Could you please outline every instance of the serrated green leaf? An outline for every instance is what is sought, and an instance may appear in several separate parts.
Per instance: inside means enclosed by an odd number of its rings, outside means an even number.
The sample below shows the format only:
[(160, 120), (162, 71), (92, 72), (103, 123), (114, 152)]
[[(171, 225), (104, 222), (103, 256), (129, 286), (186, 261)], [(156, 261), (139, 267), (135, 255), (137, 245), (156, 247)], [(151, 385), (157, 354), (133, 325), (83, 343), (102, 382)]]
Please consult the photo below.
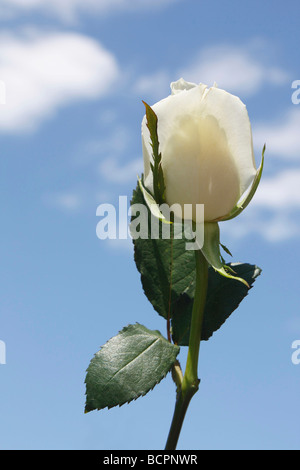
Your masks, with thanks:
[[(249, 290), (244, 284), (235, 282), (230, 279), (221, 276), (209, 267), (208, 289), (202, 331), (202, 340), (207, 341), (225, 322), (229, 317), (237, 308), (241, 302), (248, 294)], [(190, 324), (193, 304), (194, 292), (194, 284), (186, 292), (182, 294), (176, 303), (172, 318), (172, 336), (175, 343), (181, 346), (188, 346), (189, 340)], [(248, 283), (251, 287), (261, 272), (261, 269), (254, 265), (249, 264), (231, 263), (227, 265), (239, 276), (244, 278)]]
[[(141, 280), (145, 295), (159, 314), (165, 318), (170, 318), (174, 305), (178, 298), (193, 281), (195, 274), (195, 256), (193, 251), (186, 250), (186, 240), (183, 238), (178, 238), (182, 232), (182, 228), (181, 224), (164, 224), (164, 230), (170, 229), (172, 235), (172, 239), (153, 238), (145, 239), (136, 239), (133, 241), (134, 245), (134, 257), (137, 268), (141, 275)], [(131, 204), (145, 204), (143, 194), (138, 184), (136, 189), (133, 193)], [(149, 228), (148, 233), (151, 233), (151, 214), (148, 210), (148, 222)], [(161, 237), (163, 228), (161, 222), (155, 221), (159, 224), (159, 236)]]
[(92, 359), (87, 370), (86, 381), (86, 404), (85, 411), (88, 412), (97, 409), (109, 408), (129, 402), (143, 396), (164, 378), (173, 365), (179, 352), (179, 347), (170, 343), (157, 331), (152, 331), (139, 324), (127, 326), (117, 335), (108, 341)]
[[(145, 294), (157, 312), (165, 318), (172, 321), (172, 338), (180, 346), (188, 346), (189, 336), (190, 320), (193, 304), (195, 284), (195, 258), (194, 251), (186, 250), (186, 238), (169, 240), (139, 239), (134, 241), (135, 262), (140, 273), (143, 287)], [(202, 340), (208, 340), (214, 332), (219, 329), (248, 293), (249, 289), (244, 284), (222, 276), (210, 266), (207, 299), (205, 310)], [(225, 268), (234, 275), (243, 278), (251, 287), (261, 271), (259, 267), (249, 264), (228, 263)], [(133, 195), (132, 203), (145, 203), (140, 189), (138, 186)], [(149, 228), (151, 220), (151, 215), (149, 215)]]

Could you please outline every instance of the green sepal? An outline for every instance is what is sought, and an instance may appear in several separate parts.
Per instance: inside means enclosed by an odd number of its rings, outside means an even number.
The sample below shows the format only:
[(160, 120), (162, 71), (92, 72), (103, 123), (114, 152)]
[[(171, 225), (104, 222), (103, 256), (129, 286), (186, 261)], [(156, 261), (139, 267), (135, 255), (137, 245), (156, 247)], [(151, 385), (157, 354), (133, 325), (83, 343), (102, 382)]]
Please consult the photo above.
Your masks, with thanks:
[(233, 256), (229, 249), (224, 245), (221, 243), (220, 244), (220, 245), (225, 252), (230, 256), (232, 257)]
[(158, 119), (154, 111), (148, 104), (143, 101), (146, 109), (146, 120), (148, 129), (150, 133), (150, 137), (153, 154), (153, 162), (155, 163), (150, 163), (151, 170), (153, 174), (153, 195), (155, 200), (158, 204), (162, 204), (165, 200), (165, 186), (163, 172), (161, 162), (162, 157), (159, 151), (159, 144), (157, 126), (158, 128)]
[(138, 177), (138, 184), (140, 188), (143, 195), (145, 201), (152, 215), (157, 218), (164, 223), (169, 224), (173, 223), (172, 222), (167, 220), (164, 216), (160, 210), (158, 203), (156, 201), (150, 193), (144, 186), (142, 181), (143, 180)]
[(239, 202), (237, 204), (232, 210), (229, 214), (217, 220), (220, 221), (225, 221), (230, 220), (238, 216), (248, 205), (251, 201), (257, 189), (260, 182), (264, 165), (264, 158), (266, 147), (266, 145), (264, 145), (262, 153), (262, 160), (260, 166), (257, 171), (256, 175), (254, 179), (250, 190), (248, 194)]
[(233, 270), (228, 268), (225, 264), (220, 252), (220, 233), (219, 226), (217, 222), (204, 222), (204, 243), (201, 249), (202, 252), (209, 264), (221, 275), (227, 278), (236, 280), (241, 282), (249, 288), (248, 282), (241, 278), (234, 275)]

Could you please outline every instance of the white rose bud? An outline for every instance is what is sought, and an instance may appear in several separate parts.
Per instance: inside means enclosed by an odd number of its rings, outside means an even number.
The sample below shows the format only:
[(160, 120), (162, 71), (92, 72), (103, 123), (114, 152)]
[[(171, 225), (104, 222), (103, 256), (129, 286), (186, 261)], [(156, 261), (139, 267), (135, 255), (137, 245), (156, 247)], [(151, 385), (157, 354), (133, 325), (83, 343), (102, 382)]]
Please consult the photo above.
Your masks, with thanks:
[[(220, 242), (219, 221), (229, 220), (239, 215), (249, 204), (255, 193), (261, 178), (264, 162), (264, 146), (260, 168), (256, 169), (253, 148), (251, 127), (246, 107), (239, 98), (214, 86), (210, 88), (203, 84), (197, 85), (180, 80), (171, 84), (172, 94), (150, 108), (145, 102), (146, 114), (142, 123), (142, 139), (144, 162), (144, 179), (139, 181), (145, 200), (153, 215), (170, 223), (160, 210), (161, 201), (166, 202), (172, 209), (177, 220), (186, 220), (191, 217), (197, 227), (202, 226), (204, 231), (204, 237), (199, 239), (196, 232), (195, 244), (187, 249), (201, 250), (208, 263), (223, 276), (237, 280), (249, 287), (244, 279), (236, 277), (234, 272), (226, 266), (220, 252), (220, 246), (230, 253)], [(204, 221), (201, 210), (198, 218), (197, 205), (204, 205)], [(185, 206), (193, 209), (189, 216), (185, 216)]]
[[(251, 127), (246, 107), (239, 98), (215, 86), (209, 88), (204, 84), (197, 85), (180, 80), (171, 84), (172, 94), (151, 107), (159, 120), (157, 129), (165, 187), (165, 200), (168, 205), (179, 204), (183, 215), (184, 204), (193, 204), (193, 219), (195, 220), (195, 204), (204, 204), (205, 223), (229, 218), (236, 208), (240, 198), (254, 180), (257, 174), (253, 150)], [(150, 164), (153, 160), (150, 138), (145, 116), (142, 125), (142, 138), (144, 162), (144, 186), (153, 194), (153, 175)]]

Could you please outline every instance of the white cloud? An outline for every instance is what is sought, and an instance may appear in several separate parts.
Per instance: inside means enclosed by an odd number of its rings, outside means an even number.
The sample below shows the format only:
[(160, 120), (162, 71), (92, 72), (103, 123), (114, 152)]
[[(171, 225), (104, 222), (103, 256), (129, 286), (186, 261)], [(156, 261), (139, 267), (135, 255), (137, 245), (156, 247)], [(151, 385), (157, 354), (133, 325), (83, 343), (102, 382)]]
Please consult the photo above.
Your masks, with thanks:
[[(256, 43), (254, 40), (254, 44), (243, 46), (227, 45), (229, 46), (219, 45), (212, 47), (204, 48), (192, 59), (191, 63), (175, 71), (172, 74), (165, 70), (157, 71), (147, 76), (142, 76), (135, 82), (135, 91), (140, 94), (141, 93), (147, 94), (156, 99), (160, 99), (164, 97), (171, 81), (174, 81), (182, 77), (188, 81), (196, 83), (203, 83), (211, 87), (215, 82), (221, 88), (238, 95), (248, 96), (256, 93), (265, 85), (271, 85), (276, 86), (285, 84), (289, 84), (290, 77), (288, 73), (280, 67), (274, 66), (260, 54), (257, 53), (258, 45), (260, 51), (266, 52), (268, 48), (266, 44)], [(183, 63), (186, 58), (179, 58)]]
[(113, 55), (92, 39), (76, 33), (51, 33), (43, 34), (35, 31), (24, 33), (18, 36), (14, 36), (8, 33), (0, 35), (0, 79), (6, 84), (6, 105), (1, 108), (0, 121), (0, 130), (8, 132), (15, 132), (34, 129), (46, 118), (62, 106), (78, 100), (97, 98), (105, 95), (118, 75), (118, 65)]
[(263, 58), (259, 59), (250, 46), (226, 46), (222, 45), (203, 49), (190, 66), (184, 68), (179, 72), (187, 81), (191, 81), (197, 83), (201, 82), (211, 86), (215, 81), (220, 88), (222, 88), (232, 93), (250, 95), (256, 93), (264, 84), (280, 85), (288, 82), (289, 76), (282, 68), (274, 66), (264, 62)]
[(126, 183), (131, 181), (136, 183), (137, 175), (141, 175), (143, 168), (143, 160), (140, 158), (132, 160), (128, 162), (123, 165), (115, 158), (109, 158), (101, 162), (99, 169), (102, 176), (108, 181), (116, 183)]
[(45, 204), (58, 208), (66, 212), (76, 213), (82, 208), (83, 204), (83, 199), (81, 195), (80, 195), (78, 191), (65, 191), (61, 192), (58, 192), (50, 194), (43, 195), (43, 200)]
[(250, 235), (254, 233), (258, 234), (268, 241), (273, 242), (279, 242), (300, 236), (300, 168), (296, 168), (284, 171), (272, 177), (263, 177), (256, 193), (250, 204), (238, 218), (223, 224), (222, 229), (226, 233), (233, 237), (240, 238)]
[(300, 159), (300, 109), (294, 106), (294, 108), (287, 112), (279, 122), (271, 123), (261, 123), (254, 127), (253, 132), (255, 146), (261, 149), (265, 142), (267, 145), (267, 152), (271, 155), (277, 156), (283, 158)]
[(170, 93), (170, 83), (172, 80), (170, 76), (167, 71), (162, 70), (147, 76), (140, 76), (134, 84), (134, 92), (140, 96), (147, 100), (150, 98), (154, 100), (159, 100), (166, 96)]
[(48, 14), (49, 13), (59, 17), (60, 19), (68, 22), (77, 20), (82, 13), (97, 13), (101, 14), (112, 13), (119, 10), (127, 10), (131, 11), (137, 9), (153, 8), (162, 7), (180, 0), (52, 0), (48, 2), (44, 0), (2, 0), (1, 11), (3, 16), (10, 14), (23, 13), (35, 11)]
[(282, 172), (275, 176), (262, 178), (252, 203), (251, 204), (262, 207), (276, 210), (279, 209), (293, 209), (297, 208), (300, 209), (300, 169), (296, 168), (297, 169), (289, 169)]
[(299, 214), (298, 216), (298, 220), (294, 218), (293, 214), (288, 211), (271, 212), (267, 211), (257, 211), (252, 207), (249, 206), (241, 216), (231, 221), (220, 224), (221, 232), (231, 238), (241, 239), (255, 234), (260, 236), (268, 242), (277, 243), (297, 237), (300, 235), (300, 227)]
[[(131, 130), (122, 125), (116, 124), (106, 135), (99, 140), (99, 139), (89, 141), (85, 146), (85, 151), (83, 152), (98, 158), (111, 156), (122, 155), (126, 153), (130, 147), (132, 136)], [(86, 162), (86, 156), (85, 159)]]
[(141, 175), (143, 168), (143, 158), (127, 158), (133, 153), (132, 146), (138, 136), (124, 125), (116, 125), (100, 139), (92, 140), (86, 143), (80, 154), (85, 156), (82, 163), (86, 163), (91, 158), (97, 162), (97, 169), (99, 174), (109, 183), (115, 183), (119, 184), (126, 183), (132, 183), (136, 185), (137, 175)]

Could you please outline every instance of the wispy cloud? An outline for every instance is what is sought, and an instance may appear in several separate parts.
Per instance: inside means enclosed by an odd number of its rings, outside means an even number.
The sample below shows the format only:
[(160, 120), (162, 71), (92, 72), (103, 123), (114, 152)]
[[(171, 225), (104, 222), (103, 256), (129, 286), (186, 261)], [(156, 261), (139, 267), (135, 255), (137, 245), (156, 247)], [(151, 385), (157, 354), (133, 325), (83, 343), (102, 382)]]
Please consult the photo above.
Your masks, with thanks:
[[(172, 71), (164, 70), (159, 70), (147, 75), (140, 76), (135, 84), (135, 88), (138, 93), (142, 92), (156, 99), (162, 98), (165, 94), (170, 82), (178, 79), (182, 77), (186, 80), (196, 83), (201, 82), (211, 87), (215, 82), (220, 87), (232, 93), (245, 96), (253, 95), (261, 90), (263, 86), (278, 86), (288, 84), (291, 77), (282, 67), (273, 64), (271, 59), (266, 59), (267, 54), (257, 53), (258, 46), (254, 40), (254, 44), (237, 46), (235, 45), (218, 45), (203, 48), (187, 63), (179, 69)], [(269, 45), (261, 44), (260, 51), (267, 51)], [(187, 60), (182, 57), (181, 62), (183, 63)]]
[(65, 212), (72, 213), (77, 213), (83, 206), (83, 199), (81, 195), (78, 191), (59, 191), (61, 192), (48, 193), (43, 196), (43, 201), (47, 206), (51, 206), (59, 209)]
[(126, 153), (130, 147), (131, 142), (132, 134), (131, 130), (120, 124), (117, 122), (112, 124), (111, 128), (100, 140), (98, 139), (92, 140), (86, 143), (85, 147), (85, 151), (90, 155), (100, 158), (120, 156)]
[(300, 168), (296, 168), (283, 171), (274, 176), (268, 177), (263, 177), (254, 198), (243, 214), (237, 218), (227, 223), (222, 224), (222, 229), (233, 237), (242, 238), (255, 233), (261, 236), (268, 241), (275, 242), (279, 242), (300, 236)]
[(264, 177), (261, 181), (253, 202), (253, 205), (260, 207), (276, 210), (282, 209), (293, 210), (297, 209), (300, 210), (300, 168), (287, 169), (281, 172), (277, 175), (270, 177)]
[(0, 35), (0, 78), (6, 85), (6, 105), (0, 116), (0, 130), (11, 133), (33, 130), (46, 118), (51, 115), (62, 106), (79, 100), (100, 98), (108, 92), (111, 85), (118, 76), (119, 71), (117, 62), (113, 55), (94, 40), (83, 35), (75, 33), (41, 33), (36, 30), (16, 35), (8, 33)]
[(161, 70), (149, 75), (143, 75), (139, 76), (134, 84), (134, 92), (145, 99), (158, 100), (162, 99), (170, 93), (170, 83), (175, 80), (167, 70)]
[(4, 17), (33, 11), (47, 15), (51, 14), (63, 21), (68, 22), (72, 22), (77, 21), (82, 13), (93, 14), (101, 14), (114, 13), (118, 11), (129, 11), (163, 7), (182, 0), (83, 0), (53, 0), (49, 3), (44, 0), (2, 0), (2, 4), (0, 8), (0, 14)]
[(182, 69), (180, 73), (186, 77), (188, 81), (201, 82), (211, 86), (215, 81), (219, 87), (236, 94), (250, 95), (257, 92), (265, 85), (281, 85), (288, 82), (289, 76), (283, 68), (264, 62), (263, 58), (258, 58), (251, 46), (247, 46), (219, 45), (221, 46), (209, 47), (204, 49), (195, 57), (190, 65)]
[(97, 174), (108, 183), (114, 183), (120, 185), (130, 183), (135, 184), (137, 179), (137, 175), (141, 175), (143, 168), (143, 160), (142, 156), (135, 158), (131, 156), (136, 152), (133, 149), (137, 137), (140, 141), (140, 134), (136, 134), (129, 128), (122, 124), (115, 122), (103, 136), (99, 139), (92, 140), (86, 143), (83, 150), (84, 158), (82, 164), (86, 163), (91, 164), (92, 161)]
[(294, 108), (287, 111), (280, 119), (275, 122), (262, 123), (258, 123), (253, 130), (255, 147), (262, 148), (263, 144), (267, 143), (268, 154), (285, 159), (298, 159), (300, 164), (300, 110), (295, 105)]
[(143, 162), (142, 158), (131, 160), (124, 164), (115, 158), (108, 158), (100, 163), (99, 168), (101, 174), (107, 181), (117, 183), (126, 183), (130, 182), (135, 183), (137, 179), (137, 175), (141, 175), (143, 168)]
[(300, 220), (299, 213), (296, 214), (289, 210), (278, 210), (274, 211), (264, 210), (259, 210), (249, 206), (246, 210), (244, 214), (233, 220), (220, 225), (221, 231), (224, 234), (228, 235), (232, 238), (240, 239), (250, 237), (254, 234), (269, 242), (278, 243), (299, 237), (300, 233)]

